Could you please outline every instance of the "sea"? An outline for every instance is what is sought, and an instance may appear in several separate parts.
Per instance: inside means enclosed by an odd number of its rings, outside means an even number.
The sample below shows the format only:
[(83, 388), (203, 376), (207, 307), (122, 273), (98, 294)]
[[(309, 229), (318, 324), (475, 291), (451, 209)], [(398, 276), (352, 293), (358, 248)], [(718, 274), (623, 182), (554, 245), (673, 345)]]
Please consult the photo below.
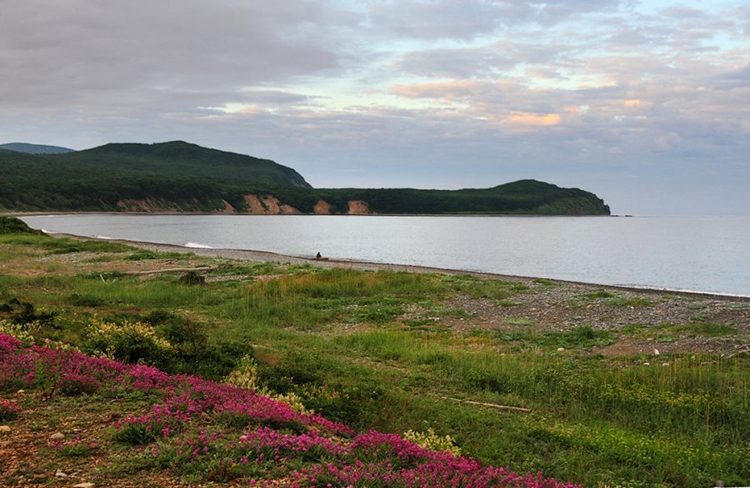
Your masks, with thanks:
[(318, 253), (332, 259), (411, 265), (608, 285), (741, 296), (750, 296), (750, 215), (696, 216), (529, 217), (525, 216), (373, 216), (291, 215), (192, 215), (98, 214), (79, 214), (22, 216), (29, 226), (51, 233), (63, 233), (107, 239), (123, 239), (195, 247), (265, 251), (294, 256), (313, 257)]

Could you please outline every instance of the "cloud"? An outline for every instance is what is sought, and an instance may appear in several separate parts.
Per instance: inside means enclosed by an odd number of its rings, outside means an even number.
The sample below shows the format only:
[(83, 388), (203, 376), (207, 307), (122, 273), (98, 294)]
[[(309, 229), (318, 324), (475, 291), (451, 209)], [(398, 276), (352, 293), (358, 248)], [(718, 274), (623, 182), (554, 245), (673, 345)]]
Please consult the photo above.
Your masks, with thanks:
[(521, 126), (540, 127), (558, 125), (561, 121), (561, 116), (558, 114), (539, 114), (515, 112), (512, 112), (500, 122), (503, 124), (514, 126)]
[(91, 106), (111, 105), (121, 107), (141, 103), (147, 104), (174, 97), (189, 96), (204, 106), (211, 98), (224, 99), (238, 89), (260, 83), (273, 83), (295, 76), (339, 69), (339, 58), (329, 47), (325, 32), (325, 12), (314, 3), (301, 1), (269, 2), (224, 2), (141, 0), (103, 4), (92, 0), (73, 0), (65, 3), (31, 0), (9, 3), (0, 19), (0, 32), (4, 32), (0, 55), (5, 74), (0, 90), (0, 102), (6, 107), (17, 105), (43, 107), (60, 104)]
[(395, 85), (392, 89), (392, 93), (402, 96), (412, 98), (423, 98), (444, 99), (448, 101), (479, 95), (495, 88), (494, 83), (488, 81), (468, 80), (455, 80), (457, 81), (421, 83), (410, 85)]
[(404, 0), (373, 3), (367, 11), (370, 29), (386, 35), (419, 39), (432, 41), (444, 38), (470, 40), (480, 35), (493, 32), (503, 21), (503, 14), (509, 10), (506, 2), (490, 2), (470, 0), (464, 2)]
[(666, 7), (658, 1), (550, 0), (544, 3), (504, 0), (311, 1), (248, 2), (237, 0), (132, 0), (125, 2), (27, 0), (8, 3), (0, 17), (0, 133), (11, 139), (83, 148), (114, 141), (150, 142), (177, 139), (272, 159), (294, 167), (316, 186), (368, 186), (467, 187), (531, 177), (583, 188), (585, 182), (610, 190), (621, 182), (668, 181), (669, 174), (700, 181), (718, 185), (725, 172), (727, 186), (748, 175), (746, 154), (750, 153), (750, 9), (728, 0), (712, 2), (677, 0)]

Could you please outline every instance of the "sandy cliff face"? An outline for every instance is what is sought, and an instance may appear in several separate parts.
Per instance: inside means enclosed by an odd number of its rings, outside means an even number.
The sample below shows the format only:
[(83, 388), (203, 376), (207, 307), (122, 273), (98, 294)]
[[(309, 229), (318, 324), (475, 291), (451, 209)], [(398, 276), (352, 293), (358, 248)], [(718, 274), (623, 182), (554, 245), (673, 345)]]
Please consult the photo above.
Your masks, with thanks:
[(327, 215), (331, 213), (331, 207), (328, 203), (321, 199), (315, 205), (313, 210), (315, 214), (323, 215)]
[(228, 202), (226, 200), (222, 200), (223, 204), (224, 204), (224, 208), (220, 210), (217, 211), (220, 213), (227, 214), (231, 214), (236, 213), (236, 209)]
[(267, 195), (261, 195), (261, 196), (247, 194), (249, 195), (244, 195), (244, 199), (248, 206), (248, 213), (255, 214), (271, 215), (286, 214), (300, 214), (301, 212), (295, 208), (289, 205), (283, 204), (275, 197)]
[[(117, 207), (120, 211), (146, 213), (178, 213), (199, 211), (199, 202), (195, 201), (195, 208), (182, 208), (172, 203), (159, 199), (124, 199), (117, 202)], [(268, 195), (245, 194), (243, 198), (247, 205), (247, 213), (259, 215), (279, 215), (302, 214), (297, 208), (281, 203), (276, 197)], [(366, 202), (359, 200), (348, 201), (347, 215), (363, 215), (371, 213)], [(332, 209), (329, 203), (321, 199), (314, 206), (313, 213), (321, 215), (332, 215)], [(230, 214), (242, 213), (225, 200), (222, 200), (223, 207), (217, 208), (212, 213)]]
[(367, 203), (363, 201), (359, 200), (353, 200), (348, 202), (348, 215), (360, 215), (369, 214), (369, 208)]
[(180, 211), (169, 206), (163, 200), (157, 199), (122, 199), (117, 202), (117, 208), (122, 211), (131, 212), (157, 213), (170, 212)]
[[(352, 215), (362, 215), (370, 213), (368, 205), (366, 202), (359, 200), (352, 200), (347, 202), (347, 214)], [(331, 215), (333, 212), (330, 204), (321, 199), (316, 204), (314, 207), (314, 213), (320, 215)]]

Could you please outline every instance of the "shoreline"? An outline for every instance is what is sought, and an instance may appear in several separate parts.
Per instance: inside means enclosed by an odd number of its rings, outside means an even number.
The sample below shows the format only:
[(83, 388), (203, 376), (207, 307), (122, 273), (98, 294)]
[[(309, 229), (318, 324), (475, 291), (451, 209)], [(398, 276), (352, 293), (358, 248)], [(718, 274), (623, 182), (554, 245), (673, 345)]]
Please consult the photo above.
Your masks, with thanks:
[(159, 216), (256, 216), (262, 217), (273, 216), (313, 216), (328, 217), (333, 216), (356, 217), (466, 217), (552, 217), (575, 218), (600, 217), (633, 218), (637, 216), (632, 214), (585, 214), (581, 215), (525, 213), (362, 213), (358, 214), (338, 213), (257, 213), (247, 212), (243, 213), (205, 212), (193, 212), (163, 211), (143, 212), (94, 210), (95, 211), (56, 211), (0, 212), (0, 216), (20, 217), (29, 216), (87, 215), (125, 215), (144, 216), (148, 215)]
[(555, 283), (603, 289), (618, 290), (655, 295), (666, 294), (689, 297), (720, 300), (750, 302), (750, 296), (683, 290), (600, 284), (557, 279), (472, 271), (416, 265), (411, 265), (350, 260), (334, 259), (286, 255), (267, 251), (196, 247), (122, 239), (112, 239), (63, 233), (46, 233), (53, 237), (67, 237), (82, 240), (94, 240), (118, 243), (144, 249), (160, 252), (177, 252), (208, 257), (217, 257), (247, 261), (274, 262), (290, 264), (307, 264), (327, 268), (336, 267), (367, 271), (389, 270), (399, 272), (422, 273), (436, 273), (452, 275), (468, 275), (492, 279), (520, 281), (525, 283), (543, 280)]

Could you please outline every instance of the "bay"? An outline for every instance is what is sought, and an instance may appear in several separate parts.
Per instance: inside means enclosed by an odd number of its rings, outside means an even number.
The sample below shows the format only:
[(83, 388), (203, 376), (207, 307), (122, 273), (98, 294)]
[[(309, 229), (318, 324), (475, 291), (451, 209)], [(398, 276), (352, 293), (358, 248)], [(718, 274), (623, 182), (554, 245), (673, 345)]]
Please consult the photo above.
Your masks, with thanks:
[(555, 279), (597, 284), (750, 296), (750, 216), (537, 217), (477, 216), (314, 216), (74, 214), (22, 217), (31, 227), (51, 232), (201, 247), (266, 251), (295, 256), (312, 257), (318, 252), (329, 258), (372, 262), (428, 266), (440, 268)]

